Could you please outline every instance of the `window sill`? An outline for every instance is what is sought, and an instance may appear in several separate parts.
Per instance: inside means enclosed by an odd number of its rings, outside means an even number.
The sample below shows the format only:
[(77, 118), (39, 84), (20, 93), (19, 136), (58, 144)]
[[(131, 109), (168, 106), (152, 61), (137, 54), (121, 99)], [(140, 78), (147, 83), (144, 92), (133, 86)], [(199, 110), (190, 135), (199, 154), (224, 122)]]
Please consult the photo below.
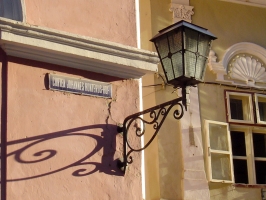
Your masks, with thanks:
[(241, 184), (235, 183), (237, 184), (233, 184), (231, 185), (235, 187), (248, 188), (266, 188), (266, 184)]

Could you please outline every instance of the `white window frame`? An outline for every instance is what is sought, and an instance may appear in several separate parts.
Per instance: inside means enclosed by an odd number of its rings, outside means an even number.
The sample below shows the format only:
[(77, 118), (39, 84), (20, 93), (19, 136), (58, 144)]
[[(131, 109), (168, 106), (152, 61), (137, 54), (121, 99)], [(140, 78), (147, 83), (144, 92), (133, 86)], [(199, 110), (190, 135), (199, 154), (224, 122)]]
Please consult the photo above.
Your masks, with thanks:
[(255, 92), (255, 103), (256, 109), (257, 123), (260, 124), (266, 124), (266, 121), (261, 121), (260, 118), (259, 108), (258, 101), (259, 103), (258, 98), (260, 97), (265, 98), (265, 102), (266, 100), (266, 95), (260, 94), (256, 94)]
[[(226, 91), (226, 98), (227, 110), (228, 122), (242, 123), (249, 124), (254, 124), (254, 118), (253, 107), (252, 94), (247, 93), (235, 92)], [(230, 99), (230, 95), (232, 95), (242, 97), (247, 97), (249, 102), (248, 104), (249, 106), (247, 115), (250, 115), (247, 117), (251, 120), (242, 120), (232, 119), (231, 116)], [(243, 111), (244, 113), (244, 110)]]
[(246, 154), (246, 156), (234, 156), (232, 154), (233, 159), (236, 158), (240, 159), (244, 159), (244, 157), (246, 157), (245, 159), (247, 160), (248, 176), (248, 184), (255, 185), (262, 185), (256, 183), (256, 175), (255, 164), (255, 160), (264, 161), (266, 161), (266, 158), (255, 158), (254, 153), (253, 139), (252, 134), (255, 133), (266, 134), (266, 130), (265, 127), (252, 127), (246, 126), (230, 125), (230, 133), (231, 135), (231, 131), (235, 131), (244, 132), (245, 136)]
[[(205, 157), (207, 164), (207, 175), (208, 181), (213, 182), (232, 183), (234, 183), (233, 163), (232, 156), (231, 140), (228, 123), (220, 122), (209, 120), (205, 120)], [(216, 179), (212, 177), (212, 173), (211, 156), (212, 153), (222, 154), (229, 155), (230, 164), (230, 172), (231, 180), (226, 180)], [(210, 123), (215, 124), (227, 126), (226, 127), (228, 147), (228, 151), (221, 150), (217, 150), (211, 149), (210, 140), (209, 124), (212, 124)]]
[(254, 162), (254, 156), (252, 138), (252, 132), (250, 135), (250, 130), (248, 127), (234, 128), (230, 127), (230, 135), (232, 130), (233, 131), (243, 132), (245, 137), (245, 138), (246, 156), (234, 156), (232, 151), (232, 155), (233, 159), (236, 159), (247, 160), (248, 181), (248, 184), (256, 184), (256, 178)]

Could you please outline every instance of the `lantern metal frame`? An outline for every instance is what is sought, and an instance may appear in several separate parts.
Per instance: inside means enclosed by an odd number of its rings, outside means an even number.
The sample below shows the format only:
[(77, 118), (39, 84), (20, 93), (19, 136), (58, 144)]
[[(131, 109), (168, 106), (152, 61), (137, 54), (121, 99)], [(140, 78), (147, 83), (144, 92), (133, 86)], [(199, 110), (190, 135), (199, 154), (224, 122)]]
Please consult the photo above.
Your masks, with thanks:
[[(169, 114), (173, 107), (178, 106), (173, 112), (173, 117), (178, 120), (182, 118), (184, 114), (184, 109), (187, 110), (187, 86), (194, 86), (202, 81), (192, 78), (182, 77), (178, 80), (166, 81), (170, 84), (175, 88), (181, 88), (182, 96), (176, 99), (161, 104), (137, 113), (131, 115), (125, 118), (123, 124), (118, 125), (117, 129), (118, 133), (121, 133), (123, 137), (123, 158), (119, 159), (117, 163), (118, 169), (119, 167), (124, 174), (128, 165), (129, 164), (133, 163), (133, 159), (131, 155), (132, 152), (139, 152), (147, 148), (152, 142), (158, 133), (166, 118), (168, 114)], [(174, 24), (161, 30), (157, 35), (153, 37), (150, 41), (155, 42), (156, 38), (160, 37), (173, 31), (178, 28), (185, 26), (194, 30), (210, 36), (211, 40), (213, 40), (217, 38), (206, 29), (184, 21), (179, 22)], [(135, 129), (135, 135), (139, 138), (143, 136), (145, 132), (146, 125), (152, 126), (154, 131), (150, 139), (143, 147), (137, 148), (132, 147), (129, 141), (128, 132), (133, 130), (129, 129)], [(183, 71), (184, 69), (184, 55), (186, 50), (184, 46), (183, 36), (182, 38), (182, 47)], [(142, 116), (148, 114), (150, 118), (150, 121), (145, 120)], [(142, 128), (135, 124), (137, 120), (142, 124)], [(163, 65), (162, 60), (160, 55), (159, 56), (160, 60)], [(163, 68), (165, 75), (166, 73), (164, 66)], [(202, 67), (206, 69), (206, 64)], [(159, 54), (158, 48), (156, 46), (158, 53)]]

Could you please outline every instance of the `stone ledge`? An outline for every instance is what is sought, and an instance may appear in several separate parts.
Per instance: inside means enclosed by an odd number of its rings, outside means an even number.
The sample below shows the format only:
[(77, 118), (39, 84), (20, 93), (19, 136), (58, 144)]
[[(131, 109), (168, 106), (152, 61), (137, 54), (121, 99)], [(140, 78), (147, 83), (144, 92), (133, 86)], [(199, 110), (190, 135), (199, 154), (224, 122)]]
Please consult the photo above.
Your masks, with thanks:
[(159, 61), (157, 53), (139, 49), (132, 47), (107, 41), (97, 39), (73, 34), (42, 27), (34, 26), (25, 23), (3, 18), (0, 18), (0, 22), (1, 36), (0, 45), (7, 54), (12, 56), (45, 62), (94, 72), (127, 79), (130, 78), (139, 78), (148, 73), (157, 72), (157, 64)]

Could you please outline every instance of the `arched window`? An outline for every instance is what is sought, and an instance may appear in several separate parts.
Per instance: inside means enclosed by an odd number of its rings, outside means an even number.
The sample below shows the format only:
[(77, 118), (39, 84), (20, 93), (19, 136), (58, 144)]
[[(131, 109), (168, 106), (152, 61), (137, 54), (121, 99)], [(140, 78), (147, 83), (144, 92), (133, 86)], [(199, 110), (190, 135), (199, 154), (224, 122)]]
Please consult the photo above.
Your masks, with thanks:
[(23, 21), (23, 17), (22, 4), (21, 0), (0, 0), (0, 17), (2, 17), (10, 19), (19, 21)]

